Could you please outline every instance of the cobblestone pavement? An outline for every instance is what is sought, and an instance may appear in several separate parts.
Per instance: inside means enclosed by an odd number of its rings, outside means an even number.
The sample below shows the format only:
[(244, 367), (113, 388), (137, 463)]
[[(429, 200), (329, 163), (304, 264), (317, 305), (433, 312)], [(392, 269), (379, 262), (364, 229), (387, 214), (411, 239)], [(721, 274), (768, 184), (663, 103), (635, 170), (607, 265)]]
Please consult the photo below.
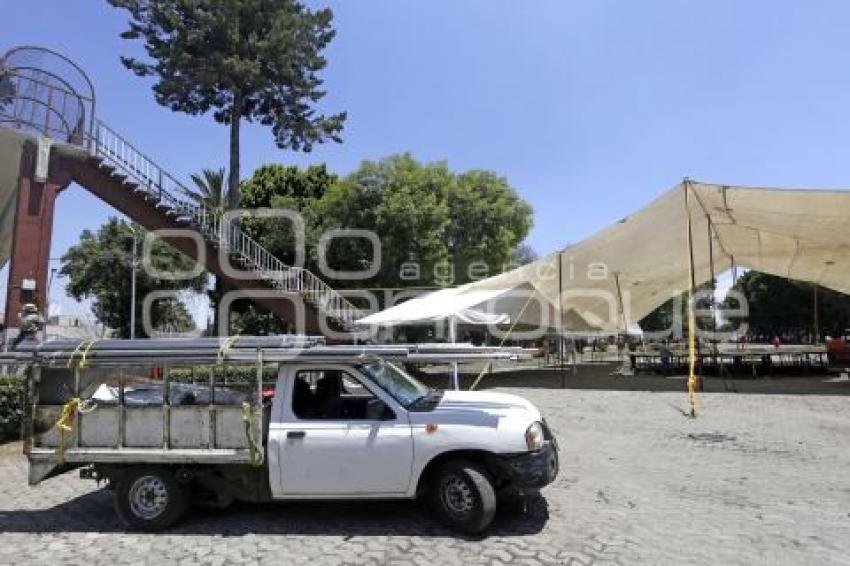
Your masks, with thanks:
[(0, 563), (104, 564), (129, 563), (427, 564), (530, 563), (575, 564), (849, 564), (850, 555), (850, 396), (707, 394), (700, 398), (700, 416), (694, 421), (683, 416), (684, 394), (674, 393), (525, 389), (504, 389), (526, 396), (541, 407), (558, 435), (562, 449), (562, 473), (524, 517), (501, 513), (491, 533), (480, 539), (458, 538), (421, 513), (415, 503), (239, 505), (227, 511), (196, 510), (171, 533), (154, 535), (122, 533), (114, 516), (109, 493), (70, 474), (27, 488), (25, 463), (16, 444), (0, 447)]

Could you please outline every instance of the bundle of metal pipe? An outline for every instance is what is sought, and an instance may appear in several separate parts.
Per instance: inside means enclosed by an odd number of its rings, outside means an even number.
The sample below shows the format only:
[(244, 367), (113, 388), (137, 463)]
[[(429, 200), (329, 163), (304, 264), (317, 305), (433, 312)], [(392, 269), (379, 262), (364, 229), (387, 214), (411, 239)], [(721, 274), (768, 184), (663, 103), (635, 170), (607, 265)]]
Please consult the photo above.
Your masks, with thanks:
[(256, 363), (262, 357), (263, 362), (283, 362), (297, 360), (324, 361), (350, 361), (373, 357), (399, 361), (422, 362), (448, 362), (516, 359), (529, 353), (520, 348), (477, 347), (470, 344), (352, 345), (327, 346), (322, 337), (298, 336), (293, 335), (272, 337), (246, 336), (222, 338), (157, 339), (84, 341), (86, 340), (63, 340), (40, 343), (23, 344), (14, 352), (0, 354), (0, 365), (36, 364), (59, 367), (114, 365), (151, 365), (186, 366), (223, 363)]
[(116, 339), (94, 340), (56, 340), (44, 342), (22, 342), (15, 351), (45, 353), (52, 352), (83, 349), (87, 344), (91, 344), (92, 350), (104, 351), (115, 350), (127, 351), (138, 350), (163, 351), (176, 350), (208, 350), (213, 349), (218, 350), (225, 347), (236, 348), (283, 348), (315, 346), (326, 343), (324, 337), (300, 335), (283, 335), (279, 336), (235, 336), (222, 338), (212, 337), (184, 338), (159, 338), (126, 340)]

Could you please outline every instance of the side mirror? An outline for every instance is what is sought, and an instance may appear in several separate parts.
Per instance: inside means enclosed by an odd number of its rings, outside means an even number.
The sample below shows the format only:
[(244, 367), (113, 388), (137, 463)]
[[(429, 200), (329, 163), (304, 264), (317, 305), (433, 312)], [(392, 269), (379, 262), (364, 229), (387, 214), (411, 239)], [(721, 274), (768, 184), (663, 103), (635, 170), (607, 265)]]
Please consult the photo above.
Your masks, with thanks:
[(368, 399), (366, 406), (366, 420), (391, 420), (395, 418), (395, 414), (384, 402), (376, 398)]

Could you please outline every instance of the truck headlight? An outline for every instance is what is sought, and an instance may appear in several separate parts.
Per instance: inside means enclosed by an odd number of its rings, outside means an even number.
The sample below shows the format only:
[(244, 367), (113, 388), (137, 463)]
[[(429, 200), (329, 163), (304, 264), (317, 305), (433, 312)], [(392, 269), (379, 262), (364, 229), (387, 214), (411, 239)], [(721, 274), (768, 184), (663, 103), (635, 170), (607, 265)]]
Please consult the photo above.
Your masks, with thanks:
[(537, 451), (543, 448), (544, 442), (544, 431), (541, 422), (535, 422), (530, 425), (525, 434), (526, 443), (529, 451)]

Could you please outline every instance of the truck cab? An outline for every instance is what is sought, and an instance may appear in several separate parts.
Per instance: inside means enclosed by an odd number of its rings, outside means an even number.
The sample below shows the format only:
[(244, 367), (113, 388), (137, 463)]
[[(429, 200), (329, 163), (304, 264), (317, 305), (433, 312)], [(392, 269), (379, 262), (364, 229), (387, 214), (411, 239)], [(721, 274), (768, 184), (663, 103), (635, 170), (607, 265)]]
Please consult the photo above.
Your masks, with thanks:
[(519, 489), (536, 489), (551, 482), (557, 471), (557, 451), (554, 439), (536, 407), (518, 396), (484, 392), (441, 391), (428, 388), (393, 363), (377, 359), (357, 364), (322, 364), (288, 365), (281, 368), (272, 409), (268, 442), (270, 482), (275, 499), (416, 497), (431, 487), (432, 476), (454, 459)]

